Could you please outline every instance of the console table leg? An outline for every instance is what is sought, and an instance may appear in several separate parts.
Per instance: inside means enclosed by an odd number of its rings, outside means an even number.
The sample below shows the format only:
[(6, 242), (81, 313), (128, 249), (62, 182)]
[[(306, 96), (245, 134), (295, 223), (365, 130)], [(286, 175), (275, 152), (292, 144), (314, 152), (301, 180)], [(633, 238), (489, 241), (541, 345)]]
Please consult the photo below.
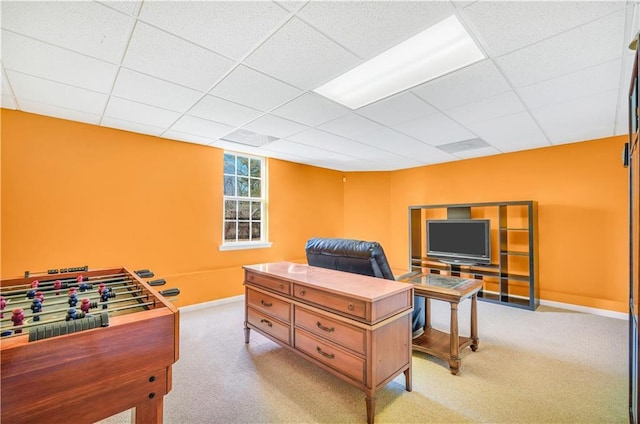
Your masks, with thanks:
[(455, 375), (458, 371), (460, 365), (459, 350), (458, 318), (458, 304), (455, 302), (450, 302), (451, 307), (450, 328), (450, 357), (449, 362), (451, 373)]
[(471, 299), (471, 340), (472, 338), (471, 350), (475, 352), (477, 350), (479, 343), (477, 328), (477, 294), (474, 294)]
[(366, 396), (365, 402), (366, 400), (367, 418), (367, 424), (373, 424), (374, 422), (375, 410), (375, 397), (373, 396)]
[(426, 297), (425, 298), (425, 330), (429, 328), (431, 328), (431, 323), (430, 304), (430, 299)]

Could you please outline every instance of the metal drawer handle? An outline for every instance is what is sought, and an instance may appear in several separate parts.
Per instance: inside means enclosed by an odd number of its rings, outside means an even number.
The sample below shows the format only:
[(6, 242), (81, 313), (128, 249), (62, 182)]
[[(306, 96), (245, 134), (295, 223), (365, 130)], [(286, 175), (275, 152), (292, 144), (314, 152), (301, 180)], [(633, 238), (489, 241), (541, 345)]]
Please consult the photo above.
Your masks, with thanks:
[(272, 327), (273, 325), (269, 320), (265, 319), (261, 319), (260, 322), (262, 323), (266, 323), (268, 327)]
[(335, 357), (336, 356), (332, 353), (330, 354), (322, 351), (322, 350), (318, 345), (316, 349), (318, 353), (324, 356), (329, 359), (334, 359)]
[(305, 294), (305, 290), (303, 290), (305, 289), (301, 290), (299, 294), (301, 295), (299, 296), (304, 296)]
[(320, 321), (317, 321), (316, 326), (320, 329), (327, 332), (331, 332), (335, 331), (335, 327), (326, 327), (322, 325)]
[(272, 303), (270, 302), (268, 303), (263, 300), (261, 300), (261, 304), (266, 307), (267, 307), (267, 308), (272, 306)]
[(351, 310), (355, 309), (354, 308), (354, 307), (353, 303), (349, 303), (348, 305), (348, 309)]

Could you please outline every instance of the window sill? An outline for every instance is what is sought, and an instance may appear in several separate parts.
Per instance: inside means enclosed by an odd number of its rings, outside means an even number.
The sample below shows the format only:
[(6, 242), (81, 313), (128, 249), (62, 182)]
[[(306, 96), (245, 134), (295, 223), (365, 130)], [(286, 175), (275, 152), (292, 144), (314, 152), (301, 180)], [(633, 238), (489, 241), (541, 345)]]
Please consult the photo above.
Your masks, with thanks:
[(224, 244), (219, 246), (219, 251), (243, 250), (254, 249), (264, 248), (268, 248), (272, 246), (272, 242), (254, 242), (252, 243), (234, 243)]

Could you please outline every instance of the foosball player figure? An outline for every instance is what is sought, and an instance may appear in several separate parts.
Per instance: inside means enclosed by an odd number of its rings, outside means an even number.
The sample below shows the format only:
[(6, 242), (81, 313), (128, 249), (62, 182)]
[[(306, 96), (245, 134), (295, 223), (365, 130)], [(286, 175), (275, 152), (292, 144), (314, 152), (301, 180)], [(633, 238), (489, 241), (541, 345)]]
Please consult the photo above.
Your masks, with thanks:
[(42, 303), (39, 298), (34, 298), (34, 299), (30, 308), (33, 313), (33, 321), (35, 322), (40, 321), (40, 317), (39, 314), (42, 310)]
[(4, 310), (7, 304), (7, 303), (4, 297), (0, 296), (0, 318), (4, 318)]
[(91, 307), (91, 303), (89, 299), (88, 298), (84, 298), (81, 300), (81, 304), (80, 308), (84, 313), (88, 313)]
[[(22, 308), (17, 308), (12, 311), (12, 315), (11, 320), (13, 322), (14, 326), (19, 326), (23, 325), (24, 317), (24, 312)], [(16, 329), (15, 332), (17, 334), (22, 333), (22, 329)]]
[(36, 289), (37, 289), (39, 285), (39, 281), (37, 280), (35, 280), (31, 282), (31, 291), (30, 289), (27, 293), (27, 297), (30, 299), (32, 299), (35, 297), (36, 293)]
[(67, 313), (66, 318), (65, 316), (65, 321), (69, 321), (73, 319), (73, 320), (82, 318), (86, 315), (84, 313), (78, 312), (77, 312), (75, 308), (70, 308)]
[(35, 294), (34, 299), (36, 299), (40, 300), (41, 303), (44, 303), (44, 293), (41, 291), (37, 291)]
[(100, 298), (101, 302), (104, 302), (102, 306), (102, 309), (107, 309), (107, 303), (106, 303), (111, 296), (109, 290), (105, 289), (104, 289), (100, 295)]
[(62, 287), (62, 283), (60, 280), (56, 280), (53, 286), (56, 291), (56, 296), (60, 295), (60, 290)]
[(99, 284), (98, 293), (101, 295), (104, 290), (106, 290), (106, 285), (103, 283), (101, 283)]
[(70, 307), (74, 307), (76, 306), (78, 302), (78, 298), (76, 292), (74, 291), (68, 295), (68, 302)]

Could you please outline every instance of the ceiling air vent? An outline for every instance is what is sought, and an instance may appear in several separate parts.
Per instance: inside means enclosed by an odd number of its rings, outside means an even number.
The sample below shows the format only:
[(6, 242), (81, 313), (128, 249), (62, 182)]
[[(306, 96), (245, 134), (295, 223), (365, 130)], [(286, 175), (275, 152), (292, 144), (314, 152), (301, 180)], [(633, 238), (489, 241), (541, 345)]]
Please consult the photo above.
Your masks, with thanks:
[(278, 140), (279, 138), (272, 136), (262, 134), (247, 130), (239, 129), (232, 132), (221, 138), (221, 140), (237, 143), (250, 146), (258, 147), (270, 142)]
[(479, 138), (470, 139), (441, 145), (435, 147), (444, 151), (452, 154), (465, 151), (486, 147), (490, 145), (483, 140)]

